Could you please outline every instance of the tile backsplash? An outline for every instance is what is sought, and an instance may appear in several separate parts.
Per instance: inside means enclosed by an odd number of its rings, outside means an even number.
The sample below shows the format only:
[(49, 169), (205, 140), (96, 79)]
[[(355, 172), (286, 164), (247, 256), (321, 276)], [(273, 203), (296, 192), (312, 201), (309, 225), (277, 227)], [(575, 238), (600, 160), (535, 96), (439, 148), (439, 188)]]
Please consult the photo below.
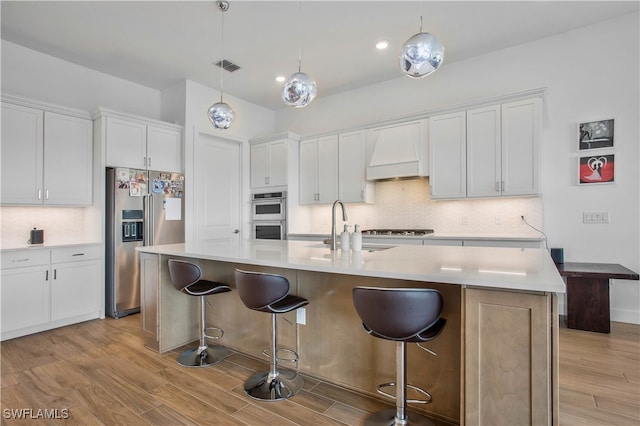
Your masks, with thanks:
[(93, 208), (48, 207), (5, 207), (0, 207), (0, 240), (1, 248), (23, 247), (29, 238), (30, 230), (34, 228), (43, 229), (45, 244), (61, 244), (95, 242), (101, 240), (100, 215)]
[[(542, 200), (538, 197), (520, 197), (455, 200), (431, 200), (429, 196), (429, 178), (410, 179), (375, 182), (375, 204), (347, 204), (348, 224), (360, 224), (362, 229), (373, 228), (426, 228), (433, 229), (438, 233), (471, 234), (489, 234), (496, 235), (511, 234), (536, 236), (540, 234), (523, 223), (520, 216), (524, 215), (527, 222), (538, 229), (542, 229)], [(330, 232), (331, 222), (331, 206), (315, 206), (310, 209), (310, 233), (323, 233)]]

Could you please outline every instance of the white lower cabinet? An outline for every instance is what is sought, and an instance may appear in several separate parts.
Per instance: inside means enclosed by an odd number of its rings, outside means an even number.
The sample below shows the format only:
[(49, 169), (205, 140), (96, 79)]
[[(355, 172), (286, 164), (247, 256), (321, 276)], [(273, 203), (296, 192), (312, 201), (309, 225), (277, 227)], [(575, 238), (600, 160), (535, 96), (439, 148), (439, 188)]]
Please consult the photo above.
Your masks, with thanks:
[(49, 264), (43, 266), (23, 267), (1, 271), (1, 295), (2, 299), (1, 326), (3, 341), (6, 333), (16, 330), (42, 325), (49, 321), (50, 311), (50, 303)]
[(1, 287), (1, 341), (99, 317), (101, 316), (102, 275), (101, 252), (99, 245), (89, 245), (58, 248), (2, 252)]

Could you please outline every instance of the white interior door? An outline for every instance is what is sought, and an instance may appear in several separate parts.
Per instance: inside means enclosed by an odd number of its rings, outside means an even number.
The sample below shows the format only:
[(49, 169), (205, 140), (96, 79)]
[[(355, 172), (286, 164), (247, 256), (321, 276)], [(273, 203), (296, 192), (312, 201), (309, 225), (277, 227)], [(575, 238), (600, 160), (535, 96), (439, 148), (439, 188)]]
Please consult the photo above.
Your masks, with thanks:
[(194, 192), (193, 196), (194, 216), (194, 232), (197, 239), (239, 239), (239, 235), (241, 216), (240, 204), (241, 196), (241, 154), (239, 142), (227, 140), (204, 132), (198, 132), (196, 138), (194, 149)]

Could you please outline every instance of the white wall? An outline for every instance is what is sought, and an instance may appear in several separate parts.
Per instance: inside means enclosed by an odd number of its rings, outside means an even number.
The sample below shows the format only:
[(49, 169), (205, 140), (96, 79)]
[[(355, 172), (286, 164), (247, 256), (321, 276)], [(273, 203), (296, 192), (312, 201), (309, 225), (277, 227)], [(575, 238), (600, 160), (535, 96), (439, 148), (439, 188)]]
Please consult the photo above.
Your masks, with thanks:
[[(276, 131), (289, 130), (302, 135), (351, 128), (392, 117), (431, 111), (474, 101), (542, 87), (546, 87), (541, 154), (541, 190), (543, 205), (543, 226), (552, 247), (565, 247), (565, 261), (620, 263), (638, 272), (640, 268), (639, 153), (639, 19), (638, 12), (566, 33), (455, 63), (446, 64), (438, 71), (422, 80), (413, 80), (402, 76), (393, 80), (325, 98), (317, 99), (303, 110), (284, 109), (276, 112)], [(577, 186), (577, 122), (608, 118), (616, 119), (615, 139), (616, 171), (615, 184), (585, 187)], [(614, 280), (611, 289), (612, 320), (640, 323), (640, 286), (637, 281)], [(611, 223), (606, 225), (584, 225), (581, 218), (584, 211), (606, 211), (610, 213)]]
[(93, 112), (100, 106), (155, 119), (160, 119), (161, 92), (157, 90), (87, 68), (2, 40), (1, 45), (1, 88), (3, 92), (14, 94), (41, 101)]

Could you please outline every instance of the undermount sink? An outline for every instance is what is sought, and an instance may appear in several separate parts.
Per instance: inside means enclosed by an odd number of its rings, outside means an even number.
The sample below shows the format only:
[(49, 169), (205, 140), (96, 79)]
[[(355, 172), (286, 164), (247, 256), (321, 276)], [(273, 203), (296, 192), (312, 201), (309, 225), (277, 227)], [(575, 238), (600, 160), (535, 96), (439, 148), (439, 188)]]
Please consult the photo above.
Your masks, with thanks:
[[(396, 247), (395, 245), (368, 244), (363, 244), (362, 247), (362, 251), (368, 251), (370, 252), (381, 251)], [(317, 244), (312, 244), (305, 247), (314, 248), (327, 248), (331, 247), (327, 244), (321, 243), (315, 243)]]

